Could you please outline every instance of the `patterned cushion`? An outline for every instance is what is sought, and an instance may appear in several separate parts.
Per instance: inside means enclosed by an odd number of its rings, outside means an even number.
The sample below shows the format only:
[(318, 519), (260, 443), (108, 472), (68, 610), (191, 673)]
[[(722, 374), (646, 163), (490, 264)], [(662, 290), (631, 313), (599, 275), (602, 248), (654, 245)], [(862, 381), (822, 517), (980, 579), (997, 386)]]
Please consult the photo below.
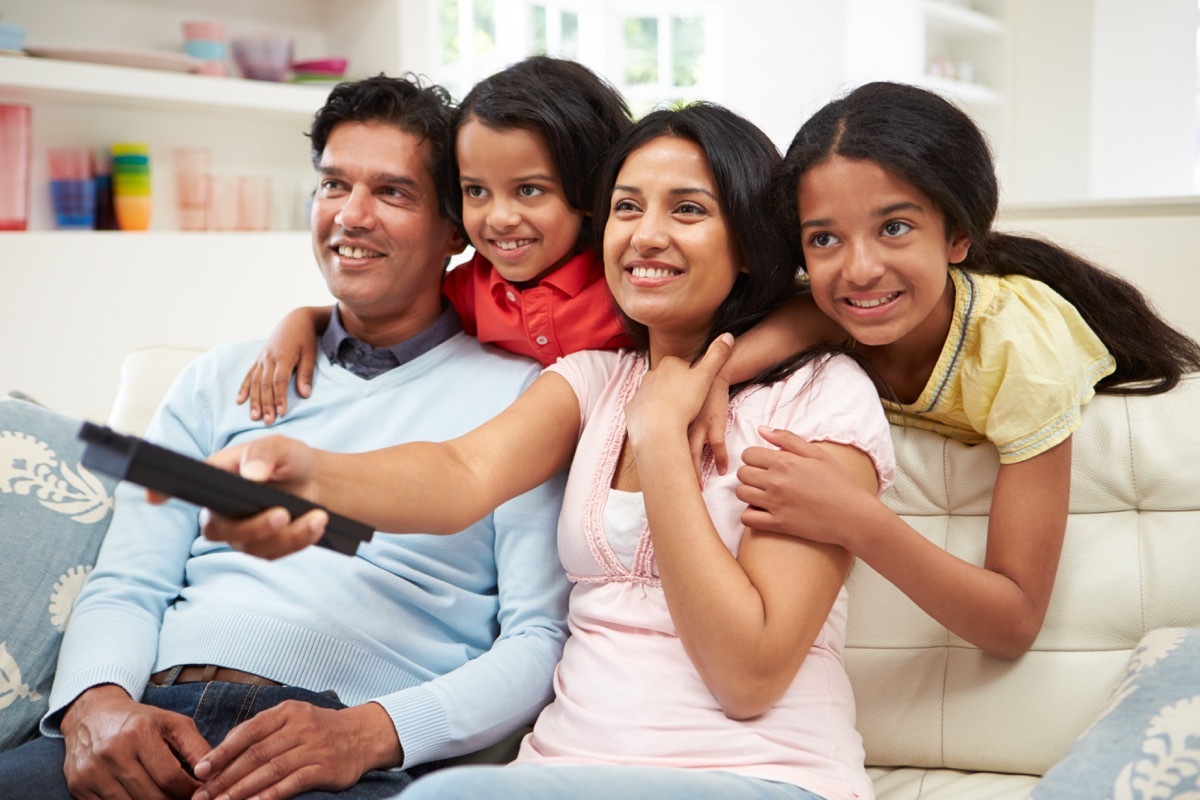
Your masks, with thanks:
[(76, 436), (81, 421), (20, 400), (0, 398), (0, 750), (8, 749), (32, 737), (45, 710), (57, 660), (58, 645), (85, 577), (90, 573), (112, 514), (114, 479), (95, 475), (79, 464), (83, 446)]
[(1108, 705), (1091, 727), (1072, 745), (1065, 758), (1048, 771), (1031, 796), (1032, 800), (1162, 800), (1200, 797), (1200, 629), (1162, 628), (1144, 635), (1130, 659), (1125, 676), (1113, 692)]

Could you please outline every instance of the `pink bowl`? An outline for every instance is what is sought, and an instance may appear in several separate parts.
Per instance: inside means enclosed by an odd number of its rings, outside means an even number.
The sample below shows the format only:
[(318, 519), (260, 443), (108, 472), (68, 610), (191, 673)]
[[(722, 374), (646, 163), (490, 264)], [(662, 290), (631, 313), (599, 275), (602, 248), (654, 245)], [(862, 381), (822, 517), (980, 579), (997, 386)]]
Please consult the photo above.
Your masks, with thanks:
[(328, 57), (324, 58), (292, 62), (293, 72), (312, 75), (343, 76), (347, 67), (348, 59), (341, 57)]
[(212, 21), (191, 20), (182, 22), (183, 35), (185, 40), (215, 41), (223, 41), (225, 37), (225, 28), (223, 23)]
[(281, 82), (286, 79), (292, 59), (292, 39), (285, 36), (262, 35), (260, 36), (235, 36), (230, 39), (232, 57), (243, 77), (256, 80)]

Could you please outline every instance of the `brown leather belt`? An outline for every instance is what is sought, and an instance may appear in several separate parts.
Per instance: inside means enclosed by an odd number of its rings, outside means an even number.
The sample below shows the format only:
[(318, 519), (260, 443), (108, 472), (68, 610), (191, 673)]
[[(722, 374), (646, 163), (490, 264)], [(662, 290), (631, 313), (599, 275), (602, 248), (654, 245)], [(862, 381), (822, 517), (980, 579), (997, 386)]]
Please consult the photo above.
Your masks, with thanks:
[[(150, 675), (150, 682), (160, 685), (169, 685), (216, 681), (257, 686), (280, 687), (282, 683), (244, 671), (212, 665), (187, 665), (180, 668), (170, 668)], [(171, 681), (172, 672), (178, 672)]]

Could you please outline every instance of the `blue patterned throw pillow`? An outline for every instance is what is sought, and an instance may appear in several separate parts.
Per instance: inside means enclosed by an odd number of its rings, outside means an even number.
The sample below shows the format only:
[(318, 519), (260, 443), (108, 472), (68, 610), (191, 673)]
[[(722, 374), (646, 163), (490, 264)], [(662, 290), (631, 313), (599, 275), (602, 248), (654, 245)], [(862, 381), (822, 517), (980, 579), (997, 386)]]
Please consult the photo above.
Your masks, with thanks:
[(20, 400), (0, 399), (0, 750), (11, 748), (32, 737), (46, 710), (61, 638), (80, 590), (95, 561), (97, 552), (112, 515), (114, 479), (93, 474), (79, 463), (84, 445), (76, 438), (81, 421)]
[(1047, 773), (1031, 795), (1031, 800), (1176, 800), (1200, 798), (1200, 629), (1164, 628), (1146, 633), (1131, 657), (1124, 678), (1115, 689), (1107, 707), (1087, 731), (1073, 744), (1066, 756)]

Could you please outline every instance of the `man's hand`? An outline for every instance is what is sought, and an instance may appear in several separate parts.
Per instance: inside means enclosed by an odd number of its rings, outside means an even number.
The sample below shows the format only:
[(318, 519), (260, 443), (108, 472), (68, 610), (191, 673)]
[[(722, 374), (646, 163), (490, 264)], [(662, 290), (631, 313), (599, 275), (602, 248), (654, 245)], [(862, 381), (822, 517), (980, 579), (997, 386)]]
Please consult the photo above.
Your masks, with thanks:
[(403, 757), (391, 718), (381, 706), (371, 703), (339, 710), (324, 709), (299, 701), (288, 701), (264, 711), (233, 729), (222, 743), (196, 765), (195, 773), (204, 783), (192, 800), (283, 800), (308, 791), (340, 791), (355, 785), (368, 770), (399, 765)]
[(102, 798), (106, 800), (145, 800), (164, 797), (187, 798), (201, 785), (190, 776), (181, 763), (197, 764), (211, 749), (189, 717), (142, 704), (134, 700), (119, 686), (101, 685), (85, 691), (68, 707), (61, 724), (66, 750), (64, 770), (69, 791), (76, 798)]

